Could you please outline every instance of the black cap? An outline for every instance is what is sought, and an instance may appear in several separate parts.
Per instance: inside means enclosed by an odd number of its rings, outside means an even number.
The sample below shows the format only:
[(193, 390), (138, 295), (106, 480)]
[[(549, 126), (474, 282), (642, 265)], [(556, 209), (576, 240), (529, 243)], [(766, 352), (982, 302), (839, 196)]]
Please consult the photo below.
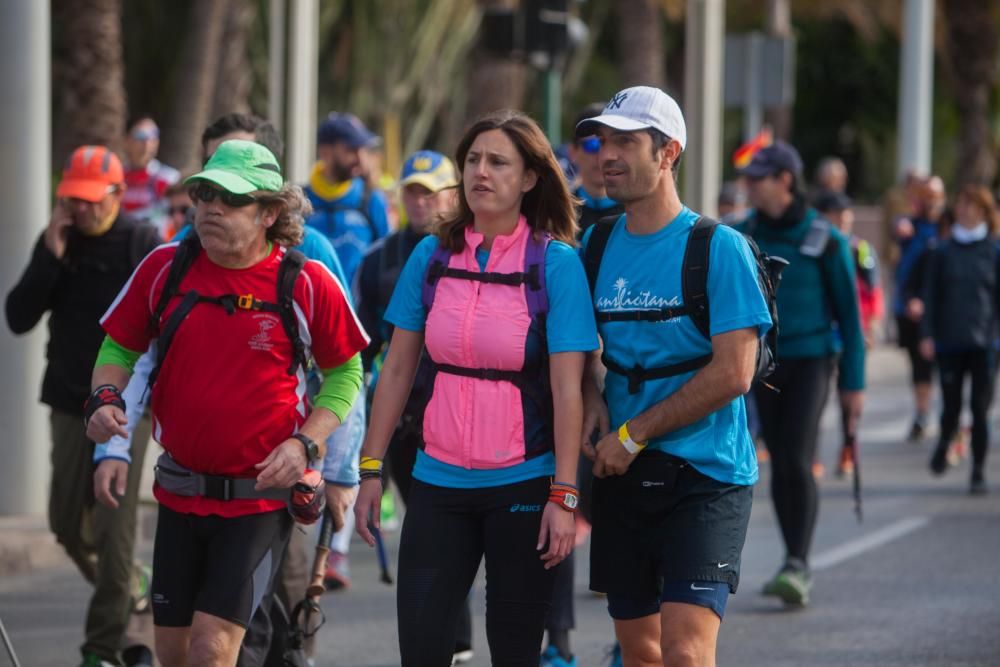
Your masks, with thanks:
[(795, 148), (783, 141), (777, 140), (771, 145), (757, 151), (748, 165), (739, 171), (741, 175), (751, 178), (762, 178), (774, 175), (782, 171), (788, 171), (797, 176), (801, 176), (803, 165), (800, 155)]

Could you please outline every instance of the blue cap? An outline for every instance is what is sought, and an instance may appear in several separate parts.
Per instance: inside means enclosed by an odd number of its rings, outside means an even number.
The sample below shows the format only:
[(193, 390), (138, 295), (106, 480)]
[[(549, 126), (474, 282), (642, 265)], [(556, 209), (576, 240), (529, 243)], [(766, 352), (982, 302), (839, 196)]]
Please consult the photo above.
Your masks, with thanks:
[(748, 165), (739, 171), (741, 175), (751, 178), (762, 178), (774, 175), (782, 171), (787, 171), (797, 176), (801, 176), (803, 165), (800, 155), (795, 148), (783, 141), (777, 140), (772, 144), (757, 151)]
[(399, 186), (403, 187), (414, 183), (422, 185), (432, 192), (437, 192), (444, 189), (457, 186), (459, 182), (457, 172), (454, 165), (450, 159), (438, 152), (427, 150), (422, 150), (414, 153), (405, 161), (401, 171)]
[(362, 122), (355, 115), (347, 113), (332, 112), (320, 124), (317, 134), (317, 144), (321, 145), (326, 144), (344, 143), (353, 148), (369, 147), (377, 144), (379, 140), (378, 136), (368, 130)]

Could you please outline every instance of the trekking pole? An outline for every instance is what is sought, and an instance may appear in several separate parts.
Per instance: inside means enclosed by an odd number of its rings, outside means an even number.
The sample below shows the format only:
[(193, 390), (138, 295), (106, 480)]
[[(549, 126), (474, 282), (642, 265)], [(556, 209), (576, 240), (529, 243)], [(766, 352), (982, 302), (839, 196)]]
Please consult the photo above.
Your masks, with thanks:
[[(303, 610), (304, 617), (301, 631), (305, 637), (312, 636), (326, 621), (319, 603), (319, 599), (325, 591), (324, 579), (328, 554), (330, 550), (330, 543), (334, 530), (334, 520), (328, 508), (323, 514), (319, 537), (315, 551), (312, 567), (310, 581), (306, 591), (306, 597), (300, 604)], [(318, 612), (322, 618), (318, 625), (310, 630), (311, 616)]]
[(383, 538), (379, 528), (372, 523), (369, 523), (369, 530), (375, 539), (375, 544), (380, 570), (380, 581), (388, 585), (393, 585), (393, 579), (389, 570), (388, 557)]
[(16, 655), (12, 644), (1, 618), (0, 621), (0, 636), (1, 636), (6, 649), (10, 657), (13, 667), (21, 667), (20, 663)]
[(862, 523), (863, 519), (862, 506), (861, 481), (860, 466), (860, 459), (859, 448), (857, 438), (854, 438), (854, 445), (852, 449), (852, 457), (854, 466), (853, 483), (853, 495), (855, 504), (854, 508), (858, 523)]

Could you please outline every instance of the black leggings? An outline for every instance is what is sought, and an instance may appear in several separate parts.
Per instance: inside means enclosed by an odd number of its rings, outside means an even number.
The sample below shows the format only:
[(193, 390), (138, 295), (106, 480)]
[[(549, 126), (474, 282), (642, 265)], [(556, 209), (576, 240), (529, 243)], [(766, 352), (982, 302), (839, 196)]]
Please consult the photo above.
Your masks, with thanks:
[[(387, 463), (392, 480), (396, 485), (405, 504), (409, 507), (409, 500), (413, 482), (412, 472), (416, 458), (417, 450), (423, 446), (422, 437), (419, 428), (410, 428), (403, 432), (397, 430), (391, 439)], [(455, 651), (472, 649), (472, 624), (470, 602), (467, 596), (460, 612), (457, 627)]]
[(764, 438), (771, 460), (771, 495), (786, 547), (788, 557), (807, 562), (818, 511), (818, 495), (812, 467), (817, 445), (820, 419), (827, 400), (833, 365), (831, 357), (780, 360), (774, 374), (768, 380), (779, 392), (758, 383), (755, 392)]
[(486, 625), (493, 666), (504, 667), (538, 667), (545, 618), (551, 601), (555, 569), (545, 570), (536, 547), (542, 514), (549, 492), (549, 479), (538, 478), (504, 486), (474, 489), (444, 488), (413, 480), (400, 542), (397, 606), (402, 667), (446, 667), (451, 664), (459, 615), (484, 555), (486, 563)]
[(971, 436), (971, 445), (973, 456), (973, 471), (981, 474), (984, 468), (989, 441), (988, 424), (988, 411), (992, 399), (995, 364), (995, 353), (991, 350), (974, 350), (958, 353), (939, 353), (937, 357), (943, 406), (940, 422), (940, 435), (938, 447), (941, 456), (945, 453), (958, 428), (962, 405), (963, 382), (967, 374), (971, 377), (971, 397), (970, 406), (973, 420)]

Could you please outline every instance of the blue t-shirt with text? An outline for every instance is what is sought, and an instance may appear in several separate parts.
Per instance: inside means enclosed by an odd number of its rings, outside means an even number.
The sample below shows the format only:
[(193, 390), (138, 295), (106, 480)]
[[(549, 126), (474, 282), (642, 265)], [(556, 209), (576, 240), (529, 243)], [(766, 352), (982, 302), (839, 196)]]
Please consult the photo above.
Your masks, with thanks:
[[(699, 216), (685, 206), (672, 222), (654, 233), (639, 235), (627, 231), (624, 214), (616, 222), (605, 251), (595, 287), (594, 306), (600, 312), (647, 310), (683, 306), (681, 270), (688, 237)], [(722, 408), (689, 425), (651, 440), (648, 447), (683, 458), (704, 474), (724, 483), (748, 485), (757, 481), (758, 473), (755, 451), (746, 424), (745, 401), (741, 395)], [(729, 227), (718, 225), (713, 234), (709, 251), (708, 292), (711, 335), (755, 326), (762, 337), (772, 324), (765, 299), (758, 283), (756, 261), (744, 236)], [(660, 368), (710, 353), (713, 347), (688, 316), (657, 322), (606, 322), (598, 325), (608, 358), (624, 367)], [(627, 378), (612, 372), (606, 375), (605, 392), (613, 428), (638, 415), (678, 391), (697, 371), (643, 382), (635, 394), (629, 393)], [(583, 238), (584, 248), (589, 241), (591, 229)]]

